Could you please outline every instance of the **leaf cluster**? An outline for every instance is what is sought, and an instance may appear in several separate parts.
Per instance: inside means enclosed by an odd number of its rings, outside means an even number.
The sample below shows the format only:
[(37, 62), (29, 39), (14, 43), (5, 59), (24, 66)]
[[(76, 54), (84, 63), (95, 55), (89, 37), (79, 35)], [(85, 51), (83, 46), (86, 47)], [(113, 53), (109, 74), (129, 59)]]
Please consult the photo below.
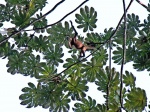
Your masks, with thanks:
[[(89, 42), (97, 49), (93, 51), (86, 51), (87, 58), (79, 58), (77, 54), (81, 51), (74, 48), (70, 50), (68, 44), (67, 36), (73, 37), (74, 33), (72, 28), (67, 21), (56, 24), (46, 29), (47, 23), (47, 19), (44, 17), (38, 21), (39, 18), (43, 17), (42, 10), (46, 4), (46, 0), (6, 0), (6, 5), (0, 5), (1, 13), (0, 22), (0, 26), (3, 26), (3, 22), (11, 22), (15, 27), (7, 29), (7, 35), (0, 34), (0, 40), (2, 40), (8, 36), (12, 35), (20, 29), (31, 26), (34, 32), (30, 33), (26, 29), (11, 38), (14, 42), (6, 41), (0, 45), (0, 58), (8, 58), (7, 71), (13, 75), (16, 74), (33, 77), (38, 81), (37, 85), (29, 82), (27, 87), (22, 88), (22, 93), (19, 98), (21, 101), (21, 105), (26, 105), (27, 108), (41, 106), (44, 108), (49, 108), (50, 111), (55, 112), (66, 112), (70, 110), (70, 106), (69, 103), (73, 101), (77, 101), (72, 109), (76, 112), (116, 112), (123, 108), (129, 112), (140, 111), (144, 110), (144, 109), (147, 104), (147, 99), (145, 91), (143, 89), (136, 87), (136, 77), (130, 72), (126, 71), (123, 77), (123, 83), (124, 85), (122, 95), (120, 95), (120, 73), (106, 65), (109, 59), (108, 49), (113, 51), (112, 59), (114, 63), (121, 64), (123, 57), (123, 47), (122, 49), (123, 40), (124, 24), (122, 23), (114, 36), (110, 38), (116, 29), (111, 28), (105, 29), (103, 33), (98, 32), (94, 33), (94, 29), (96, 28), (97, 17), (97, 13), (93, 7), (84, 6), (86, 7), (80, 9), (80, 13), (75, 15), (75, 21), (78, 25), (78, 30), (82, 29), (86, 36), (77, 36), (77, 39), (81, 40), (86, 46)], [(150, 41), (150, 15), (141, 23), (138, 16), (134, 14), (127, 14), (127, 32), (126, 55), (126, 63), (133, 62), (134, 68), (140, 71), (145, 70), (150, 70), (150, 53), (149, 49)], [(90, 96), (86, 96), (89, 89), (88, 82), (94, 83), (98, 90), (104, 93), (105, 104), (100, 104)], [(124, 101), (125, 101), (122, 108), (120, 104), (120, 96), (122, 96)], [(32, 25), (32, 21), (36, 21)], [(37, 12), (41, 10), (38, 14)]]

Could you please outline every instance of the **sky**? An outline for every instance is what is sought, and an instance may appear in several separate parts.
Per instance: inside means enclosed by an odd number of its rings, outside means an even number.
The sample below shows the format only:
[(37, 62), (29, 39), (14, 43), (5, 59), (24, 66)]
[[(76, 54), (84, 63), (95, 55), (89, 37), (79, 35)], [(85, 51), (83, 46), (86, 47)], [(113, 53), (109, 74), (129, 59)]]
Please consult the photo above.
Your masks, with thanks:
[[(19, 95), (22, 93), (21, 90), (22, 88), (27, 86), (28, 82), (31, 82), (35, 84), (37, 83), (35, 79), (33, 78), (23, 76), (19, 74), (13, 75), (9, 73), (7, 73), (7, 69), (6, 66), (7, 62), (6, 58), (5, 60), (0, 59), (0, 91), (1, 89), (0, 96), (0, 112), (48, 112), (48, 110), (44, 109), (41, 107), (31, 108), (29, 109), (24, 106), (20, 105)], [(99, 32), (103, 32), (105, 28), (115, 27), (113, 28), (115, 28), (123, 13), (123, 9), (122, 0), (89, 0), (86, 4), (81, 7), (83, 7), (86, 5), (90, 7), (94, 7), (98, 14), (97, 29), (94, 31)], [(63, 4), (59, 5), (57, 9), (47, 16), (49, 25), (50, 24), (56, 22), (66, 14), (74, 9), (80, 4), (81, 4), (83, 0), (66, 0)], [(130, 63), (126, 65), (125, 64), (124, 68), (129, 71), (133, 73), (136, 77), (136, 86), (146, 90), (147, 97), (148, 97), (150, 101), (150, 90), (148, 86), (149, 84), (150, 86), (150, 80), (149, 73), (145, 71), (141, 72), (138, 72), (132, 68), (132, 63)], [(148, 13), (145, 8), (144, 8), (135, 1), (134, 2), (129, 9), (128, 13), (133, 13), (137, 15), (139, 15), (141, 21), (146, 18)], [(96, 99), (98, 103), (103, 103), (104, 101), (101, 94), (102, 93), (96, 92), (97, 87), (91, 84), (92, 88), (91, 87), (88, 93), (91, 97)], [(53, 7), (56, 3), (60, 1), (61, 0), (48, 0), (49, 2), (45, 8), (44, 9), (43, 13), (45, 13)], [(76, 12), (66, 18), (65, 21), (73, 20), (74, 22), (75, 17), (75, 13), (79, 12), (79, 8)], [(114, 65), (113, 63), (112, 67), (115, 67), (117, 71), (120, 71), (120, 66)], [(149, 0), (140, 0), (145, 4), (147, 4)], [(127, 4), (131, 1), (130, 0), (126, 0)], [(4, 3), (4, 0), (1, 0), (1, 3)], [(8, 25), (3, 27), (7, 28)], [(94, 94), (93, 96), (93, 92), (94, 90)], [(68, 111), (71, 112), (73, 111)]]

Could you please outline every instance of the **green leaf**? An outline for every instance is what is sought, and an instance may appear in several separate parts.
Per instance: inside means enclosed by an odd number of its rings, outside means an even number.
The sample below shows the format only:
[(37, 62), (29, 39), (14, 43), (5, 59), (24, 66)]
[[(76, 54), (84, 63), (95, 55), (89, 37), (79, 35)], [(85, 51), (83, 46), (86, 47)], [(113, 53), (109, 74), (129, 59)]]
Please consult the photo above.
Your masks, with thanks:
[(146, 105), (147, 105), (147, 99), (146, 95), (145, 90), (143, 90), (139, 88), (133, 88), (135, 89), (131, 89), (131, 92), (127, 94), (126, 103), (125, 104), (125, 108), (129, 110), (130, 111), (143, 111), (144, 110)]
[(45, 55), (44, 58), (45, 60), (46, 58), (46, 60), (49, 65), (51, 65), (55, 66), (53, 65), (57, 66), (60, 64), (58, 63), (63, 63), (63, 60), (61, 59), (64, 55), (64, 53), (62, 53), (63, 51), (62, 47), (61, 49), (59, 45), (53, 46), (55, 45), (52, 45), (49, 47), (48, 48), (43, 54)]
[(80, 25), (76, 26), (79, 28), (83, 28), (83, 32), (87, 32), (88, 30), (93, 31), (94, 28), (96, 28), (96, 24), (97, 18), (96, 20), (97, 14), (97, 13), (92, 6), (90, 9), (88, 6), (85, 6), (84, 10), (82, 7), (80, 10), (80, 14), (77, 14), (75, 15), (76, 19), (75, 21)]
[(96, 75), (99, 75), (97, 74), (101, 71), (99, 71), (102, 66), (103, 65), (94, 58), (93, 59), (92, 57), (91, 62), (87, 62), (87, 63), (83, 65), (84, 67), (82, 70), (82, 72), (86, 72), (86, 74), (84, 75), (87, 75), (83, 77), (87, 78), (85, 79), (88, 80), (91, 82), (94, 82), (96, 78)]
[(35, 85), (33, 83), (29, 82), (28, 84), (30, 88), (31, 87), (32, 89), (36, 89)]
[(78, 21), (82, 21), (82, 19), (83, 19), (81, 15), (77, 14), (75, 15)]
[(129, 71), (125, 71), (125, 75), (123, 75), (123, 81), (125, 85), (126, 86), (130, 86), (131, 88), (135, 87), (135, 83), (136, 79), (133, 75), (134, 74), (127, 72)]
[(72, 101), (73, 100), (80, 100), (86, 96), (85, 92), (89, 91), (88, 90), (88, 86), (86, 86), (87, 82), (86, 80), (81, 80), (81, 78), (77, 78), (75, 77), (77, 76), (73, 75), (68, 79), (67, 83), (68, 81), (67, 88), (66, 86), (65, 91), (68, 91), (68, 95), (71, 96)]
[(74, 104), (75, 108), (73, 108), (74, 111), (79, 112), (98, 112), (96, 106), (96, 101), (94, 100), (89, 96), (88, 95), (88, 99), (83, 98), (82, 101), (82, 103), (76, 103)]

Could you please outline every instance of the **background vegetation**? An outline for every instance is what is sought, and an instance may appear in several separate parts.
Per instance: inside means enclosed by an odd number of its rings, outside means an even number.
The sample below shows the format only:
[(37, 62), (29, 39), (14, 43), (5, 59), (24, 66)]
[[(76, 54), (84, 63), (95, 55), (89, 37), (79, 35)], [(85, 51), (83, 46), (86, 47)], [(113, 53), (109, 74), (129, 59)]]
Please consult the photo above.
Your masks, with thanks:
[[(28, 87), (23, 87), (22, 93), (19, 98), (22, 105), (26, 105), (27, 108), (41, 106), (44, 108), (49, 108), (50, 111), (55, 112), (65, 112), (69, 111), (70, 107), (69, 103), (73, 101), (77, 101), (72, 109), (73, 111), (80, 112), (120, 112), (123, 110), (130, 112), (140, 112), (149, 106), (146, 93), (142, 88), (136, 87), (135, 83), (136, 79), (134, 75), (131, 71), (127, 71), (123, 72), (124, 64), (131, 62), (133, 62), (133, 66), (137, 71), (141, 71), (145, 70), (150, 71), (150, 52), (149, 48), (150, 40), (150, 15), (148, 15), (142, 23), (139, 19), (139, 16), (134, 14), (128, 14), (127, 12), (131, 5), (133, 0), (127, 5), (123, 0), (124, 13), (115, 29), (113, 28), (104, 29), (104, 33), (94, 31), (99, 24), (96, 24), (98, 19), (97, 16), (98, 12), (92, 6), (86, 6), (87, 0), (83, 1), (80, 5), (61, 18), (55, 23), (49, 25), (46, 16), (54, 11), (58, 6), (63, 4), (66, 0), (59, 1), (54, 7), (44, 14), (42, 12), (48, 1), (44, 0), (6, 0), (6, 5), (0, 4), (0, 26), (5, 28), (4, 24), (6, 22), (10, 23), (15, 27), (12, 27), (5, 29), (6, 34), (2, 33), (0, 35), (0, 57), (3, 59), (8, 59), (7, 67), (7, 71), (13, 75), (16, 74), (33, 77), (38, 80), (38, 84), (36, 85), (31, 82), (28, 83)], [(66, 37), (68, 34), (71, 38), (74, 34), (74, 33), (69, 21), (61, 22), (66, 18), (71, 14), (75, 14), (74, 18), (72, 18), (73, 24), (77, 25), (76, 29), (81, 30), (85, 35), (79, 34), (78, 39), (82, 41), (86, 44), (89, 43), (95, 46), (97, 50), (90, 51), (90, 54), (83, 58), (78, 58), (78, 50), (74, 49), (69, 49)], [(107, 101), (103, 104), (98, 104), (94, 98), (93, 100), (91, 96), (86, 95), (89, 89), (87, 83), (94, 83), (98, 90), (104, 93), (104, 97)], [(110, 66), (112, 61), (121, 66), (120, 73)], [(139, 4), (149, 12), (150, 12), (150, 3), (147, 5), (142, 3), (138, 0), (136, 0)], [(80, 10), (80, 13), (73, 13), (77, 10)], [(61, 73), (57, 70), (61, 68)], [(108, 61), (109, 65), (106, 65)]]

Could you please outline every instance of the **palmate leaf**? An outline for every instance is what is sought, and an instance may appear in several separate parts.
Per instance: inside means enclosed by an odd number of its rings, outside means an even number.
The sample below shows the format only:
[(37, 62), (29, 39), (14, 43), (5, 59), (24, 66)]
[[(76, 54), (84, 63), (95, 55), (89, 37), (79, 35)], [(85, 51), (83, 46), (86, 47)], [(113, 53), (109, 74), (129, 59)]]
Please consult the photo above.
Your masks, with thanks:
[[(1, 20), (0, 24), (2, 24), (0, 26), (3, 26), (3, 23), (1, 22), (8, 21), (10, 20), (10, 16), (12, 13), (14, 11), (9, 9), (11, 8), (5, 5), (1, 4), (0, 5), (0, 11), (1, 9), (0, 13), (1, 17), (0, 15), (0, 22)], [(7, 3), (7, 5), (8, 5), (8, 4)]]
[[(135, 46), (129, 46), (126, 50), (126, 56), (124, 57), (126, 57), (125, 61), (128, 62), (133, 61), (137, 55), (136, 52), (137, 52)], [(114, 56), (111, 58), (115, 61), (113, 62), (116, 63), (120, 65), (122, 61), (123, 57), (123, 53), (122, 55), (123, 51), (123, 49), (121, 47), (117, 47), (117, 48), (118, 49), (113, 51)]]
[(28, 83), (29, 87), (26, 87), (22, 89), (22, 93), (23, 91), (24, 93), (20, 95), (19, 99), (22, 100), (21, 103), (21, 105), (27, 105), (27, 109), (28, 108), (34, 107), (41, 106), (44, 108), (49, 108), (49, 110), (56, 111), (56, 112), (61, 111), (66, 112), (68, 111), (70, 107), (69, 105), (70, 101), (69, 96), (65, 95), (62, 93), (62, 89), (63, 89), (61, 85), (57, 86), (56, 84), (52, 82), (50, 83), (46, 83), (42, 84), (41, 81), (39, 84), (38, 82), (37, 88), (33, 83), (29, 82), (31, 83)]
[(57, 82), (55, 83), (59, 82), (60, 79), (61, 81), (60, 77), (52, 78), (56, 76), (54, 75), (57, 75), (57, 69), (54, 67), (56, 66), (50, 65), (45, 64), (42, 68), (40, 72), (41, 73), (39, 77), (37, 78), (39, 78), (38, 81), (38, 82), (45, 83), (49, 82), (49, 81), (53, 82)]
[[(7, 57), (8, 56), (12, 55), (14, 51), (15, 50), (12, 50), (14, 46), (14, 44), (11, 46), (10, 42), (3, 42), (5, 43), (1, 44), (0, 49), (0, 57), (3, 57), (3, 59)], [(0, 39), (4, 39), (5, 37), (6, 36), (2, 36), (0, 33)]]
[[(7, 1), (11, 4), (13, 4), (13, 8), (15, 9), (13, 12), (14, 14), (11, 14), (14, 16), (11, 16), (12, 22), (14, 24), (17, 26), (19, 26), (21, 28), (26, 27), (26, 25), (28, 25), (33, 18), (32, 19), (31, 18), (38, 10), (43, 8), (45, 6), (46, 2), (46, 0), (29, 0), (31, 1), (23, 0), (18, 0), (12, 1), (14, 0), (9, 0)], [(43, 24), (45, 21), (45, 19), (43, 19)], [(36, 18), (34, 18), (34, 19), (38, 19)], [(44, 25), (46, 26), (45, 23)], [(43, 31), (45, 30), (40, 30)], [(13, 15), (15, 14), (15, 16)], [(37, 23), (39, 23), (38, 21)], [(17, 10), (19, 11), (16, 11)]]
[(23, 63), (24, 67), (23, 65), (23, 70), (20, 72), (26, 76), (30, 75), (32, 77), (39, 78), (39, 74), (41, 73), (42, 69), (42, 67), (46, 65), (46, 63), (40, 61), (40, 56), (39, 55), (35, 56), (32, 54), (28, 55), (28, 57), (27, 59), (26, 57)]
[(33, 36), (33, 38), (28, 42), (27, 40), (28, 44), (27, 46), (32, 49), (37, 51), (38, 52), (44, 52), (48, 49), (47, 48), (49, 45), (48, 37), (46, 36), (40, 35), (37, 37), (38, 36)]
[(80, 100), (86, 96), (85, 92), (89, 91), (88, 90), (88, 86), (86, 86), (87, 82), (86, 80), (82, 80), (81, 78), (76, 76), (77, 75), (72, 74), (70, 77), (70, 79), (69, 77), (67, 81), (68, 83), (64, 91), (69, 93), (67, 94), (72, 97), (70, 98), (73, 100)]
[(133, 74), (128, 72), (129, 71), (125, 71), (125, 75), (123, 75), (123, 82), (125, 85), (126, 86), (130, 86), (131, 88), (135, 87), (136, 76), (135, 78)]
[(124, 103), (126, 109), (128, 109), (128, 110), (133, 112), (134, 111), (140, 111), (144, 110), (144, 109), (147, 104), (147, 99), (146, 95), (145, 90), (143, 90), (139, 88), (135, 88), (130, 90), (132, 91), (127, 94), (127, 98), (124, 100), (126, 101), (125, 104)]
[[(34, 5), (37, 6), (33, 8), (37, 10), (39, 9), (42, 10), (46, 5), (47, 4), (47, 0), (35, 0)], [(31, 1), (30, 0), (30, 2), (31, 2)]]
[(127, 21), (129, 24), (128, 23), (129, 27), (132, 27), (136, 29), (137, 30), (139, 30), (140, 24), (139, 16), (138, 16), (133, 13), (130, 15), (129, 13), (127, 16)]
[(88, 6), (85, 6), (84, 10), (82, 7), (80, 10), (80, 14), (76, 14), (75, 17), (76, 15), (76, 21), (75, 19), (76, 23), (80, 24), (76, 27), (81, 28), (83, 28), (83, 32), (89, 31), (87, 30), (93, 31), (94, 27), (95, 29), (96, 27), (97, 18), (96, 20), (97, 16), (97, 13), (92, 6), (90, 9)]
[(69, 96), (60, 96), (58, 100), (56, 102), (56, 108), (53, 109), (54, 112), (65, 112), (69, 111), (70, 107), (69, 104), (71, 100), (67, 97)]
[(27, 0), (6, 0), (6, 2), (14, 5), (20, 4), (23, 5), (23, 3), (28, 3)]
[(25, 93), (20, 95), (19, 98), (21, 100), (23, 101), (19, 104), (23, 105), (27, 105), (27, 108), (36, 107), (38, 106), (37, 103), (36, 99), (37, 89), (35, 85), (32, 83), (30, 82), (28, 83), (29, 87), (26, 87), (22, 89), (22, 92), (26, 92)]
[(118, 90), (119, 78), (119, 73), (115, 71), (115, 68), (112, 68), (111, 71), (111, 77), (110, 75), (110, 71), (109, 67), (106, 67), (105, 70), (101, 69), (97, 75), (97, 77), (98, 81), (95, 81), (95, 84), (99, 86), (98, 89), (98, 90), (102, 90), (101, 91), (106, 93), (107, 91), (107, 86), (108, 82), (111, 82), (109, 86), (110, 86), (110, 87), (113, 91), (117, 91)]
[[(148, 15), (147, 19), (144, 19), (144, 23), (141, 24), (142, 27), (143, 25), (142, 31), (145, 31), (148, 35), (149, 31), (150, 21), (150, 15)], [(149, 6), (150, 6), (150, 5), (149, 4)]]
[(107, 50), (102, 48), (101, 48), (98, 53), (96, 53), (93, 55), (93, 59), (94, 57), (97, 61), (98, 62), (104, 65), (106, 65), (108, 58)]
[(49, 34), (48, 38), (49, 38), (50, 43), (62, 45), (66, 44), (65, 45), (67, 46), (68, 45), (68, 41), (65, 40), (67, 40), (67, 36), (73, 37), (72, 36), (75, 34), (72, 34), (73, 30), (69, 25), (69, 24), (66, 20), (64, 24), (64, 25), (61, 23), (57, 23), (59, 24), (54, 25), (50, 28), (47, 29), (47, 33)]
[(29, 39), (29, 37), (27, 33), (25, 33), (17, 35), (14, 39), (16, 42), (14, 43), (18, 46), (17, 47), (21, 48), (19, 47), (26, 47), (26, 44)]
[(8, 69), (7, 71), (12, 74), (13, 74), (13, 75), (17, 73), (21, 73), (22, 71), (23, 66), (23, 62), (25, 58), (23, 57), (23, 53), (22, 52), (20, 53), (17, 51), (13, 51), (13, 54), (8, 57), (8, 61), (9, 60), (7, 65), (5, 65), (9, 68)]
[(121, 64), (122, 60), (122, 56), (123, 58), (122, 53), (123, 49), (121, 47), (117, 47), (117, 48), (118, 49), (113, 51), (114, 56), (111, 58), (115, 61), (113, 62), (116, 63)]
[[(84, 74), (81, 72), (83, 72), (82, 67), (85, 66), (81, 63), (78, 63), (79, 59), (76, 55), (72, 55), (71, 54), (72, 58), (68, 58), (67, 57), (66, 62), (63, 66), (64, 68), (68, 68), (68, 67), (70, 68), (66, 71), (65, 72), (65, 77), (66, 75), (69, 76), (71, 75), (74, 74), (79, 77), (83, 77), (82, 76), (84, 77)], [(74, 64), (75, 63), (77, 64)]]
[(38, 90), (39, 96), (38, 94), (39, 105), (43, 107), (44, 108), (49, 108), (51, 110), (56, 109), (54, 108), (61, 106), (56, 103), (60, 101), (60, 99), (64, 98), (65, 100), (64, 95), (62, 92), (64, 91), (61, 89), (63, 89), (61, 85), (60, 86), (58, 85), (54, 82), (48, 82), (50, 83), (39, 84), (38, 88), (39, 92)]
[(52, 45), (50, 46), (49, 46), (47, 50), (43, 53), (44, 55), (44, 59), (46, 59), (46, 60), (49, 65), (57, 66), (60, 64), (58, 63), (63, 63), (63, 60), (61, 59), (64, 55), (64, 53), (62, 53), (63, 51), (62, 47), (61, 49), (59, 45), (54, 45), (56, 46)]
[(108, 73), (107, 75), (104, 70), (101, 70), (97, 76), (98, 81), (95, 81), (95, 84), (99, 86), (97, 89), (103, 92), (106, 92), (107, 90), (108, 76), (107, 77)]
[(85, 38), (85, 41), (88, 42), (98, 43), (102, 43), (103, 41), (103, 35), (97, 34), (99, 33), (95, 33), (91, 32), (93, 33), (87, 33), (87, 38)]
[[(33, 24), (33, 29), (37, 29), (35, 31), (39, 33), (41, 32), (42, 33), (46, 32), (45, 31), (45, 29), (40, 29), (41, 28), (45, 27), (47, 24), (47, 19), (46, 18), (42, 18), (42, 19), (38, 21)], [(41, 12), (40, 14), (35, 15), (38, 17), (36, 18), (32, 18), (33, 21), (38, 19), (42, 17), (43, 16)], [(38, 29), (38, 28), (39, 28), (39, 29)]]
[(94, 58), (93, 59), (92, 57), (91, 62), (87, 62), (87, 63), (83, 65), (84, 67), (82, 70), (82, 72), (85, 72), (84, 76), (83, 76), (85, 80), (87, 80), (91, 82), (94, 82), (96, 78), (96, 76), (99, 72), (100, 68), (102, 68), (102, 64)]
[(18, 11), (19, 12), (15, 11), (11, 18), (12, 19), (11, 23), (12, 23), (19, 27), (25, 23), (26, 21), (26, 13), (20, 10)]
[(54, 66), (46, 65), (42, 67), (41, 74), (44, 76), (48, 76), (53, 74), (53, 75), (57, 73), (57, 70)]
[(144, 56), (140, 56), (136, 58), (133, 65), (135, 69), (139, 70), (137, 71), (142, 71), (146, 69), (149, 71), (150, 71), (150, 65), (149, 67), (150, 63), (150, 60), (148, 59), (147, 59), (146, 55)]
[(97, 108), (96, 107), (96, 102), (97, 101), (93, 100), (89, 95), (87, 99), (83, 98), (82, 101), (82, 103), (76, 103), (74, 104), (75, 108), (72, 109), (76, 112), (99, 112)]
[(104, 105), (97, 104), (96, 111), (94, 112), (107, 112), (107, 108), (106, 105), (102, 104)]

